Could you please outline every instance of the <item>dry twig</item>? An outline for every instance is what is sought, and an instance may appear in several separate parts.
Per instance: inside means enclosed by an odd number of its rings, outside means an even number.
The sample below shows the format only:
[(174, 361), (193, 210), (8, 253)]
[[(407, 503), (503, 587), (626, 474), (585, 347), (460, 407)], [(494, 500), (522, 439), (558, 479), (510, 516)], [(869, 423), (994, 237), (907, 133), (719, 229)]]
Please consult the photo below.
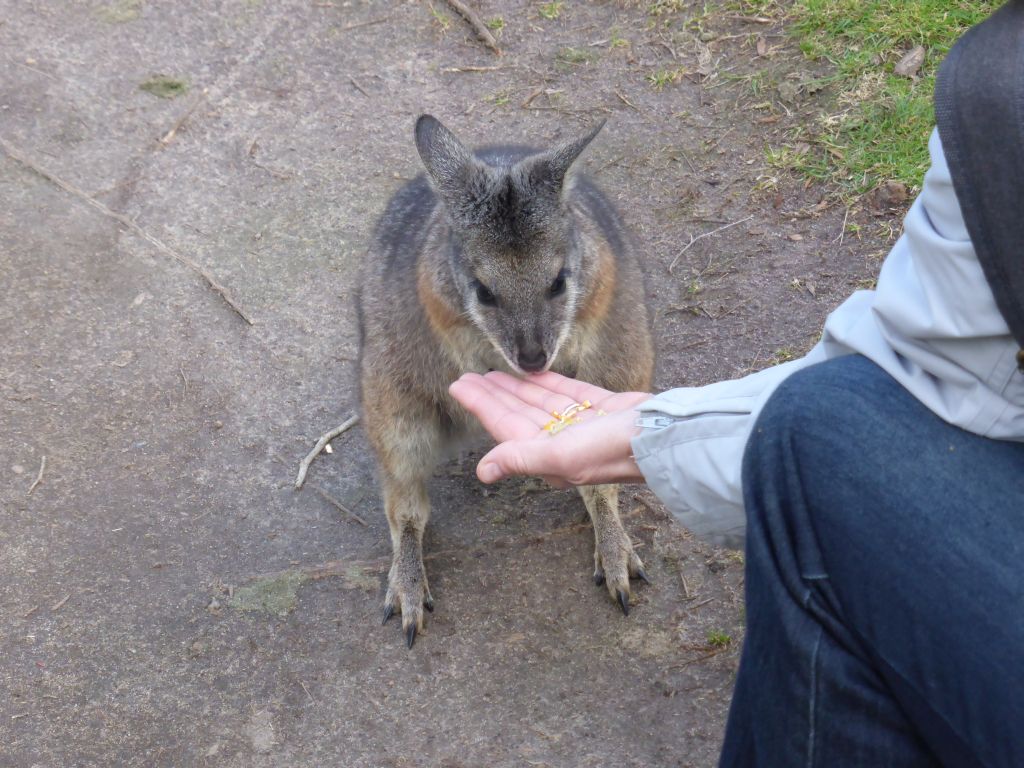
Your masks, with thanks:
[(60, 609), (63, 605), (67, 603), (71, 596), (70, 592), (67, 595), (52, 606), (51, 607), (51, 611), (56, 611)]
[(337, 499), (325, 491), (321, 488), (311, 484), (311, 487), (324, 499), (355, 521), (365, 527), (368, 526), (367, 522), (357, 514), (352, 511)]
[(31, 494), (42, 481), (44, 472), (46, 467), (46, 457), (44, 454), (41, 458), (41, 464), (37, 476), (29, 488), (27, 494)]
[(378, 18), (349, 24), (342, 28), (343, 31), (347, 31), (358, 28), (379, 24), (388, 21), (391, 17), (382, 17)]
[(244, 320), (252, 326), (253, 320), (235, 301), (226, 288), (219, 283), (205, 268), (190, 258), (176, 251), (149, 233), (127, 216), (116, 212), (78, 188), (57, 176), (43, 169), (22, 154), (6, 140), (0, 137), (0, 146), (12, 159), (41, 176), (65, 191), (91, 206), (106, 216), (113, 219), (145, 240), (162, 252), (172, 257), (204, 278), (207, 284)]
[(303, 689), (309, 698), (312, 704), (316, 705), (316, 703), (305, 683), (300, 679), (300, 684)]
[(443, 72), (450, 73), (473, 73), (497, 71), (505, 68), (501, 65), (483, 66), (466, 65), (466, 66), (449, 67), (442, 70)]
[(529, 108), (534, 99), (543, 93), (545, 89), (543, 85), (533, 90), (522, 103), (519, 107), (523, 109)]
[(353, 86), (365, 97), (369, 98), (369, 95), (361, 86), (355, 79), (355, 78), (350, 76), (350, 81)]
[(668, 270), (670, 274), (673, 272), (674, 268), (683, 254), (698, 241), (702, 239), (716, 234), (725, 230), (743, 223), (753, 218), (753, 215), (748, 215), (747, 217), (727, 224), (705, 233), (695, 236), (691, 235), (690, 242), (679, 251), (671, 263)]
[(464, 18), (468, 22), (485, 45), (497, 55), (501, 56), (501, 51), (497, 44), (496, 40), (490, 31), (475, 12), (467, 5), (460, 0), (447, 0), (448, 4)]
[(616, 90), (614, 92), (619, 99), (625, 104), (633, 109), (638, 112), (642, 111), (637, 107), (624, 95), (620, 91)]
[(179, 130), (205, 99), (207, 92), (205, 89), (197, 95), (190, 106), (176, 122), (172, 127), (159, 141), (161, 145), (166, 146), (173, 140)]
[(359, 422), (359, 415), (353, 415), (342, 424), (321, 436), (312, 450), (302, 461), (299, 466), (299, 471), (295, 483), (295, 488), (299, 490), (302, 486), (311, 463), (330, 441), (350, 428)]

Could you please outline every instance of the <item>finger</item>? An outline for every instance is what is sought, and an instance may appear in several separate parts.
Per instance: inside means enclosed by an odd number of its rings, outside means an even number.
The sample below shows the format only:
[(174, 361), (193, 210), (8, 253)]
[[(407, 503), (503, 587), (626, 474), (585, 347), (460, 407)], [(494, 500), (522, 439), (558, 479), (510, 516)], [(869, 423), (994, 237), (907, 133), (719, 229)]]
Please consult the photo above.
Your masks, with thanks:
[(551, 410), (544, 410), (534, 406), (524, 399), (501, 387), (492, 385), (491, 394), (497, 404), (529, 420), (535, 424), (538, 430), (552, 420)]
[(478, 374), (466, 374), (457, 381), (454, 389), (450, 386), (449, 391), (457, 398), (467, 397), (471, 399), (472, 413), (483, 412), (487, 409), (502, 406), (506, 409), (526, 417), (541, 427), (551, 419), (550, 413), (536, 407)]
[(500, 398), (496, 397), (493, 391), (479, 382), (465, 377), (451, 384), (448, 391), (462, 406), (477, 418), (484, 427), (496, 440), (523, 439), (536, 436), (543, 423), (537, 424), (538, 418), (544, 418), (543, 414), (539, 412), (532, 418), (521, 413), (521, 408), (512, 407)]
[(565, 394), (557, 392), (535, 383), (529, 379), (521, 379), (499, 372), (486, 374), (485, 379), (500, 388), (512, 394), (524, 402), (544, 411), (546, 414), (561, 413), (576, 402), (573, 398)]
[(558, 474), (559, 460), (552, 441), (532, 439), (533, 440), (513, 440), (500, 443), (483, 457), (477, 465), (477, 476), (483, 483), (493, 483), (503, 478), (515, 475), (532, 475), (543, 476), (550, 481), (563, 482)]
[(551, 391), (565, 395), (577, 401), (588, 399), (596, 403), (614, 394), (613, 392), (584, 381), (564, 376), (551, 371), (547, 371), (543, 373), (529, 375), (526, 380)]

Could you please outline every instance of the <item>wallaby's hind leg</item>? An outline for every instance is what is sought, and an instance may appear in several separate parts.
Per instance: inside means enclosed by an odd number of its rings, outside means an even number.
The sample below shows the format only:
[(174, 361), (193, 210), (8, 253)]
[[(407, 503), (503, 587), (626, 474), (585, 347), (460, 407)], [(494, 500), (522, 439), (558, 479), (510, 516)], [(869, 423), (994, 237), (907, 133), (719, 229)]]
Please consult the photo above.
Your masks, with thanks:
[(423, 609), (434, 610), (422, 556), (422, 537), (429, 515), (429, 505), (425, 478), (400, 480), (393, 476), (386, 475), (383, 482), (385, 507), (393, 544), (393, 558), (388, 577), (388, 586), (384, 603), (383, 621), (387, 622), (396, 611), (401, 613), (403, 630), (408, 648), (412, 647), (417, 634), (423, 627)]
[(436, 410), (408, 393), (395, 391), (386, 381), (370, 376), (363, 381), (363, 409), (367, 432), (378, 456), (385, 510), (392, 539), (393, 557), (384, 604), (384, 623), (396, 613), (401, 613), (406, 644), (411, 648), (418, 632), (423, 630), (424, 608), (432, 611), (433, 605), (422, 558), (422, 538), (430, 513), (427, 483), (436, 464), (442, 441), (442, 434)]
[(634, 551), (631, 540), (622, 525), (618, 512), (618, 485), (613, 485), (579, 486), (579, 491), (592, 520), (595, 538), (595, 563), (594, 580), (597, 585), (605, 584), (613, 600), (617, 600), (625, 615), (629, 614), (631, 592), (629, 579), (638, 578), (649, 583), (643, 564)]

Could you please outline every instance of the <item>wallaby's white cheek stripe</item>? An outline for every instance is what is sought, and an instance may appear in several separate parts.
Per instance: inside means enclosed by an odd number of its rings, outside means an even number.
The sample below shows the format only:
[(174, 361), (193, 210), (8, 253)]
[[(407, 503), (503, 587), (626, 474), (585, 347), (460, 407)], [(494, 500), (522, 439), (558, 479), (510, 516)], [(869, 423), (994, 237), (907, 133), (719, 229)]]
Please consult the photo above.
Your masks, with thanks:
[(562, 327), (556, 341), (555, 347), (552, 351), (544, 370), (548, 370), (554, 362), (561, 348), (571, 331), (575, 323), (575, 316), (577, 300), (577, 290), (567, 291), (566, 308), (566, 313), (562, 323)]
[(518, 365), (511, 360), (503, 347), (485, 328), (482, 317), (474, 305), (470, 305), (467, 310), (474, 323), (477, 328), (487, 339), (503, 358), (512, 370), (520, 374), (525, 373)]

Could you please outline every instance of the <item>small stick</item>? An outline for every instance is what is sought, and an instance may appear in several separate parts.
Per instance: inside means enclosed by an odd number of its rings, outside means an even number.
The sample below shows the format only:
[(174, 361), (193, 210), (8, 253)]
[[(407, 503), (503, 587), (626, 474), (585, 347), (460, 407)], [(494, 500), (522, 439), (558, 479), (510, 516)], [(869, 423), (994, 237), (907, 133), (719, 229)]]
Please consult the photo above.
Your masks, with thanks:
[(775, 23), (775, 20), (770, 18), (757, 16), (731, 15), (725, 15), (720, 17), (726, 19), (744, 21), (752, 23), (765, 24), (770, 24)]
[(42, 481), (44, 472), (46, 467), (46, 457), (44, 454), (41, 458), (41, 462), (38, 474), (28, 490), (27, 494), (31, 494)]
[(744, 218), (727, 224), (705, 233), (695, 236), (691, 236), (690, 242), (676, 255), (669, 267), (669, 273), (671, 274), (674, 268), (683, 254), (698, 241), (702, 239), (716, 234), (720, 232), (743, 223), (753, 218), (753, 215), (749, 215)]
[(33, 615), (37, 611), (38, 611), (41, 606), (37, 605), (32, 608), (23, 614), (21, 618), (26, 619)]
[(54, 75), (41, 69), (35, 67), (23, 62), (14, 62), (18, 65), (42, 75), (43, 75), (53, 80), (58, 81), (59, 79)]
[(11, 158), (44, 178), (132, 231), (162, 252), (170, 256), (199, 274), (216, 293), (244, 320), (250, 325), (254, 324), (253, 320), (233, 299), (227, 289), (223, 286), (202, 266), (188, 257), (176, 251), (147, 232), (130, 218), (114, 211), (68, 182), (55, 175), (44, 170), (24, 156), (4, 139), (0, 136), (0, 145)]
[(365, 91), (355, 79), (355, 78), (350, 76), (350, 81), (353, 86), (362, 94), (369, 99), (369, 94)]
[(313, 698), (306, 685), (301, 679), (300, 684), (305, 692), (309, 698), (312, 704), (316, 705), (316, 701)]
[(63, 605), (67, 603), (71, 596), (71, 592), (51, 607), (51, 611), (56, 611), (60, 609)]
[(531, 92), (523, 102), (520, 106), (520, 108), (525, 109), (529, 107), (533, 100), (544, 92), (544, 86), (540, 86)]
[(468, 65), (466, 66), (450, 67), (442, 70), (443, 72), (450, 73), (471, 73), (497, 71), (505, 68), (501, 65), (487, 66), (476, 66)]
[(615, 90), (614, 92), (619, 99), (628, 106), (638, 112), (642, 111), (631, 102), (619, 91)]
[(201, 93), (198, 94), (191, 105), (164, 136), (158, 141), (161, 145), (166, 146), (172, 141), (179, 130), (204, 100), (207, 92), (205, 88)]
[(501, 56), (501, 51), (497, 44), (497, 41), (486, 26), (472, 9), (460, 0), (447, 0), (448, 4), (464, 18), (471, 26), (485, 45), (497, 55)]
[(354, 415), (334, 429), (321, 436), (312, 450), (302, 461), (299, 466), (299, 471), (295, 483), (295, 489), (301, 489), (310, 465), (317, 455), (321, 452), (328, 442), (344, 432), (359, 422), (359, 415)]
[(841, 246), (842, 245), (845, 233), (845, 229), (847, 222), (850, 210), (849, 206), (848, 206), (845, 213), (844, 218), (839, 235), (832, 241), (834, 242), (838, 241), (838, 245)]
[(367, 522), (358, 515), (349, 509), (337, 499), (319, 487), (310, 485), (322, 498), (323, 498), (355, 521), (365, 527), (368, 526)]
[(388, 21), (390, 17), (380, 17), (382, 18), (373, 19), (361, 22), (352, 23), (342, 28), (343, 31), (347, 31), (358, 28), (379, 24)]

